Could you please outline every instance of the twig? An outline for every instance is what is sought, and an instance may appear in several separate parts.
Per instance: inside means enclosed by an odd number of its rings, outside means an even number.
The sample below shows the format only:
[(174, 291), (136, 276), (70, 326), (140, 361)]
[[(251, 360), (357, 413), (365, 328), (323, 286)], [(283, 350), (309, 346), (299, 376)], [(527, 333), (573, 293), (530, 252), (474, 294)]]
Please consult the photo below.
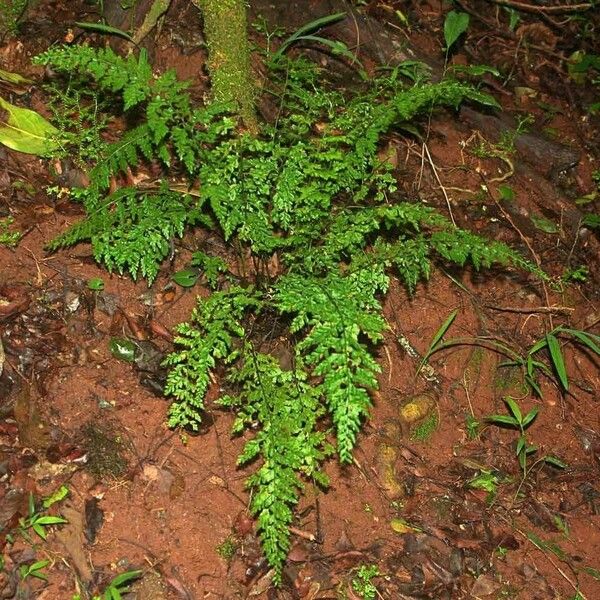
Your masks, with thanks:
[(584, 3), (569, 5), (545, 6), (538, 6), (520, 2), (513, 0), (487, 0), (490, 2), (504, 6), (507, 6), (524, 12), (548, 14), (560, 14), (574, 12), (587, 11), (594, 6), (590, 3)]
[(525, 314), (538, 313), (542, 313), (546, 314), (551, 313), (565, 313), (574, 312), (574, 308), (559, 306), (548, 306), (531, 308), (521, 307), (516, 307), (508, 306), (506, 307), (484, 304), (485, 307), (495, 311), (521, 313)]
[(433, 161), (427, 145), (425, 142), (423, 145), (423, 149), (427, 156), (428, 161), (431, 167), (437, 182), (441, 189), (447, 204), (449, 215), (453, 225), (456, 227), (457, 226), (454, 218), (449, 197), (448, 196), (445, 188), (441, 181), (436, 167)]
[[(542, 269), (540, 259), (529, 240), (515, 223), (510, 214), (506, 211), (502, 205), (490, 190), (487, 182), (481, 172), (478, 172), (484, 184), (487, 195), (491, 198), (494, 203), (503, 216), (513, 228), (527, 247), (537, 266), (541, 271)], [(544, 280), (542, 278), (541, 283), (544, 294), (544, 298), (546, 302), (546, 307), (550, 308), (550, 303), (548, 289)], [(549, 313), (549, 320), (550, 328), (553, 329), (552, 311)]]
[(297, 536), (310, 541), (315, 541), (317, 537), (313, 534), (299, 529), (291, 526), (288, 528), (290, 532), (291, 533)]

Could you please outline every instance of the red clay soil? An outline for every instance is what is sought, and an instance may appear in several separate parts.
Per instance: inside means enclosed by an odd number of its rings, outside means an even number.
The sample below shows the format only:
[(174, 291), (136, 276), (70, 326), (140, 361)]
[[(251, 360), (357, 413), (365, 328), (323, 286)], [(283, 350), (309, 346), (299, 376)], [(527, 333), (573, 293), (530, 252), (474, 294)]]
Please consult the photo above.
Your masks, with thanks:
[[(371, 418), (361, 434), (353, 465), (341, 469), (333, 460), (326, 468), (332, 486), (326, 491), (307, 486), (294, 521), (293, 543), (281, 588), (275, 590), (247, 511), (246, 472), (234, 465), (245, 440), (229, 436), (233, 416), (212, 405), (219, 392), (218, 381), (210, 392), (205, 427), (198, 436), (166, 428), (167, 400), (160, 395), (162, 357), (171, 350), (170, 331), (189, 316), (201, 287), (186, 289), (173, 285), (171, 275), (185, 265), (195, 241), (190, 233), (152, 286), (107, 272), (95, 263), (87, 244), (48, 255), (43, 246), (82, 215), (77, 207), (44, 191), (56, 183), (46, 162), (0, 147), (0, 217), (12, 216), (23, 238), (14, 249), (0, 244), (0, 336), (5, 356), (0, 383), (0, 529), (4, 566), (0, 576), (0, 598), (71, 599), (75, 593), (100, 592), (115, 575), (135, 568), (145, 571), (130, 596), (139, 600), (237, 598), (363, 598), (357, 588), (360, 565), (378, 565), (377, 596), (388, 599), (600, 599), (599, 359), (571, 343), (562, 347), (572, 387), (565, 395), (551, 377), (541, 377), (542, 400), (523, 388), (518, 372), (499, 366), (503, 358), (481, 347), (462, 345), (432, 355), (429, 369), (419, 371), (419, 361), (439, 327), (455, 309), (459, 312), (446, 337), (494, 338), (523, 352), (558, 324), (598, 334), (600, 318), (597, 232), (581, 226), (574, 199), (591, 194), (587, 212), (598, 207), (592, 173), (598, 169), (598, 123), (583, 110), (587, 95), (568, 80), (564, 63), (551, 55), (562, 53), (560, 35), (553, 27), (554, 45), (525, 57), (517, 37), (499, 35), (506, 19), (486, 2), (463, 3), (497, 27), (484, 37), (484, 24), (472, 17), (472, 43), (453, 60), (505, 65), (506, 56), (519, 56), (511, 82), (497, 94), (507, 112), (535, 115), (536, 125), (581, 154), (576, 165), (553, 180), (519, 157), (506, 161), (475, 150), (486, 134), (450, 112), (436, 115), (420, 140), (396, 136), (389, 141), (401, 186), (409, 196), (450, 212), (459, 225), (513, 245), (556, 279), (584, 264), (590, 269), (586, 280), (546, 286), (515, 272), (439, 270), (411, 296), (395, 281), (383, 308), (390, 327), (378, 356), (383, 370)], [(89, 5), (42, 1), (28, 15), (18, 38), (6, 38), (0, 49), (3, 69), (39, 77), (28, 58), (62, 37), (73, 20), (92, 20)], [(440, 58), (444, 10), (439, 3), (368, 2), (365, 10), (381, 24), (392, 23), (395, 10), (403, 10), (413, 27), (401, 34), (423, 53)], [(176, 1), (153, 45), (156, 67), (176, 66), (186, 78), (199, 73), (204, 57), (191, 38), (194, 29), (176, 21)], [(526, 434), (538, 451), (530, 457), (525, 478), (515, 455), (516, 432), (487, 423), (486, 415), (506, 413), (505, 396), (515, 397), (524, 412), (538, 407), (539, 415)], [(70, 495), (47, 511), (67, 517), (69, 524), (52, 529), (46, 541), (19, 536), (19, 519), (27, 516), (28, 497), (45, 498), (65, 484)], [(135, 364), (117, 360), (108, 347), (112, 338), (131, 338), (140, 350)], [(12, 101), (44, 111), (44, 93), (37, 85), (12, 96)], [(45, 559), (48, 581), (19, 577), (19, 568)], [(500, 202), (499, 185), (510, 185), (517, 199), (510, 207)], [(104, 291), (91, 291), (87, 285), (91, 278), (103, 278)], [(567, 465), (563, 470), (538, 459), (554, 456)], [(514, 87), (530, 87), (537, 95), (516, 97)], [(563, 87), (550, 83), (560, 76)]]

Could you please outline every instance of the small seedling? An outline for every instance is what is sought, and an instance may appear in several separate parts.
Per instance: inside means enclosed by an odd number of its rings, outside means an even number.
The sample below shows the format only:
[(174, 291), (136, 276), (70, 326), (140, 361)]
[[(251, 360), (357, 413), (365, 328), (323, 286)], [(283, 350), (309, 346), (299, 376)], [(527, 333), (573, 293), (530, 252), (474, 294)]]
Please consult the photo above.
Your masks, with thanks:
[(378, 592), (376, 586), (372, 583), (372, 579), (381, 575), (381, 574), (377, 565), (361, 565), (351, 583), (353, 590), (363, 598), (363, 600), (372, 600), (377, 597)]
[(472, 415), (467, 415), (465, 419), (465, 424), (467, 436), (468, 440), (474, 440), (479, 436), (481, 423)]
[(142, 574), (142, 570), (134, 570), (122, 573), (116, 576), (109, 584), (101, 596), (101, 600), (122, 600), (122, 594), (129, 592), (129, 585), (135, 580), (139, 578)]
[(489, 470), (482, 470), (480, 474), (471, 479), (468, 483), (469, 487), (476, 489), (480, 489), (488, 492), (488, 500), (492, 500), (496, 496), (498, 487), (500, 483), (500, 478), (498, 474)]
[(40, 579), (44, 581), (48, 580), (47, 576), (42, 570), (51, 562), (48, 560), (41, 560), (29, 565), (21, 565), (19, 568), (19, 575), (22, 580), (32, 577)]
[(33, 494), (30, 493), (28, 507), (28, 516), (19, 520), (20, 533), (29, 541), (31, 541), (27, 532), (27, 530), (32, 529), (42, 540), (46, 540), (47, 536), (47, 526), (67, 523), (68, 521), (62, 517), (58, 516), (44, 515), (37, 511), (36, 510)]
[(14, 220), (12, 217), (7, 217), (0, 219), (0, 245), (11, 246), (15, 246), (19, 241), (21, 237), (21, 233), (17, 231), (10, 231), (9, 227), (13, 224)]
[(526, 471), (527, 461), (527, 457), (537, 451), (537, 447), (528, 443), (525, 432), (527, 428), (531, 425), (536, 418), (539, 411), (538, 407), (535, 407), (524, 416), (516, 401), (510, 397), (504, 398), (509, 414), (505, 415), (498, 414), (488, 416), (486, 420), (495, 424), (519, 430), (520, 434), (516, 447), (516, 454), (523, 471)]
[[(549, 332), (534, 344), (523, 355), (519, 350), (509, 346), (507, 342), (490, 337), (472, 337), (454, 338), (444, 342), (443, 338), (457, 316), (456, 309), (449, 316), (435, 334), (419, 365), (418, 372), (422, 369), (433, 354), (447, 348), (463, 345), (471, 345), (489, 349), (510, 359), (499, 366), (517, 366), (523, 371), (525, 382), (539, 397), (543, 396), (537, 376), (541, 373), (554, 380), (559, 387), (566, 392), (569, 390), (569, 382), (564, 358), (560, 342), (561, 338), (570, 338), (571, 342), (595, 354), (600, 356), (600, 336), (585, 331), (568, 328), (561, 325)], [(543, 350), (547, 350), (550, 360), (550, 365), (534, 357)]]
[[(115, 577), (107, 586), (101, 596), (95, 595), (91, 600), (122, 600), (123, 596), (122, 595), (129, 592), (129, 584), (140, 577), (142, 574), (142, 570), (134, 570), (125, 572)], [(79, 594), (74, 594), (71, 600), (83, 600), (82, 596)]]
[[(509, 414), (503, 415), (499, 414), (487, 416), (486, 420), (497, 425), (519, 430), (520, 435), (517, 441), (515, 452), (525, 477), (527, 473), (527, 460), (529, 456), (537, 453), (538, 447), (529, 443), (526, 437), (526, 431), (531, 425), (537, 417), (539, 410), (536, 406), (524, 416), (516, 401), (510, 397), (505, 397), (504, 401), (507, 407)], [(565, 464), (557, 458), (552, 456), (544, 456), (539, 460), (560, 468), (566, 468)]]

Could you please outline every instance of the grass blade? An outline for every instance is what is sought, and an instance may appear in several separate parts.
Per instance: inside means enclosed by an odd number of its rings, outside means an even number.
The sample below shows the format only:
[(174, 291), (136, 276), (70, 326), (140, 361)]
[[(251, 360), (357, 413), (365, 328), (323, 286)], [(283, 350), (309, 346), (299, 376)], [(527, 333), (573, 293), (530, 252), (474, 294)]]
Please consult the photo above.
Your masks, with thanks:
[(86, 30), (107, 35), (114, 35), (125, 39), (131, 42), (134, 42), (133, 38), (126, 32), (117, 28), (113, 27), (100, 23), (76, 22), (75, 25), (80, 28)]
[(275, 57), (283, 55), (289, 46), (298, 41), (301, 37), (310, 35), (322, 28), (342, 20), (346, 17), (346, 12), (340, 12), (313, 20), (300, 28), (285, 40), (283, 42), (278, 50), (275, 54)]
[(522, 418), (522, 414), (520, 408), (513, 398), (507, 396), (504, 400), (513, 416), (519, 424), (522, 424), (523, 419)]
[(569, 384), (563, 357), (559, 342), (555, 335), (549, 332), (546, 336), (546, 342), (547, 340), (550, 355), (553, 365), (557, 373), (562, 386), (565, 391), (569, 389)]
[(570, 334), (595, 353), (600, 355), (600, 337), (593, 334), (585, 333), (579, 330), (567, 329), (561, 329), (561, 331)]

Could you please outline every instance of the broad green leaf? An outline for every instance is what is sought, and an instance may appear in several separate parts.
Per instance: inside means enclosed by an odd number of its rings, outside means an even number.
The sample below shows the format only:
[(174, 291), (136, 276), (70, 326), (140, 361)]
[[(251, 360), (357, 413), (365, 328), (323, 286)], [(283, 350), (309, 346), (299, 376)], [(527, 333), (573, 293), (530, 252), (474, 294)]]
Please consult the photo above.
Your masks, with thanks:
[(100, 291), (104, 289), (104, 281), (100, 278), (95, 277), (97, 278), (93, 278), (89, 279), (87, 283), (88, 289), (95, 291)]
[(82, 29), (87, 30), (98, 33), (109, 35), (114, 35), (125, 39), (131, 42), (135, 40), (126, 32), (117, 28), (100, 23), (76, 22), (75, 25)]
[(507, 201), (513, 201), (516, 196), (514, 191), (512, 187), (504, 184), (499, 186), (498, 191), (501, 199)]
[(584, 218), (582, 223), (586, 226), (591, 228), (596, 229), (600, 228), (600, 215), (598, 214), (587, 214)]
[(444, 24), (444, 36), (447, 49), (450, 49), (460, 36), (467, 30), (469, 23), (469, 15), (466, 13), (454, 11), (450, 11), (446, 17)]
[(179, 285), (183, 287), (193, 287), (196, 283), (199, 277), (199, 273), (197, 269), (184, 269), (175, 273), (172, 277), (173, 281)]
[(35, 111), (14, 106), (0, 97), (0, 142), (11, 149), (25, 153), (37, 155), (46, 155), (57, 148), (57, 143), (49, 139), (59, 131), (45, 119)]
[(501, 106), (495, 98), (489, 94), (475, 88), (473, 88), (466, 91), (465, 98), (476, 102), (484, 106), (497, 109), (501, 109)]
[(568, 390), (569, 384), (564, 360), (558, 339), (551, 333), (547, 333), (546, 338), (548, 345), (549, 351), (553, 365), (557, 373), (564, 390)]
[(115, 338), (111, 338), (109, 344), (109, 348), (112, 354), (117, 358), (124, 361), (129, 362), (133, 362), (135, 353), (135, 344), (129, 340), (125, 339)]

